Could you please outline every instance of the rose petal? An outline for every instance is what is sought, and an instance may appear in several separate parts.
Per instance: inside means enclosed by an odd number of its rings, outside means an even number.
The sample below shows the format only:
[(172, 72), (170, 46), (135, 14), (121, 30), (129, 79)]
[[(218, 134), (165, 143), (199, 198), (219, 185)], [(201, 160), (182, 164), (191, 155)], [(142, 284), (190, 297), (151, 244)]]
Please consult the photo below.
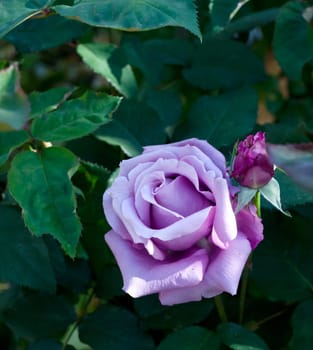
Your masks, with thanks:
[(216, 178), (213, 190), (214, 197), (216, 201), (216, 209), (213, 227), (212, 232), (212, 240), (214, 244), (223, 249), (227, 249), (229, 242), (236, 238), (237, 232), (237, 227), (235, 215), (231, 204), (229, 191), (228, 189), (228, 185), (225, 179), (221, 178)]
[(236, 216), (237, 221), (238, 231), (243, 232), (250, 242), (252, 249), (254, 249), (263, 239), (263, 227), (262, 220), (257, 216), (256, 207), (253, 205), (249, 205), (249, 207), (241, 210)]
[(124, 224), (131, 237), (132, 237), (135, 243), (140, 243), (143, 238), (149, 239), (150, 238), (157, 238), (162, 241), (168, 241), (188, 235), (196, 234), (198, 230), (203, 230), (203, 225), (207, 223), (208, 216), (212, 207), (206, 208), (183, 219), (176, 222), (169, 226), (159, 229), (153, 229), (144, 225), (138, 216), (132, 199), (129, 198), (124, 200), (121, 206), (121, 215)]
[(173, 289), (160, 292), (159, 297), (161, 304), (166, 305), (170, 305), (184, 303), (192, 301), (198, 301), (203, 298), (210, 298), (220, 294), (225, 291), (233, 295), (236, 294), (243, 268), (251, 251), (251, 248), (248, 240), (240, 233), (235, 240), (230, 242), (228, 249), (224, 250), (216, 249), (218, 251), (213, 259), (209, 264), (203, 281), (195, 286), (180, 288), (173, 288)]
[(143, 250), (136, 249), (131, 242), (124, 240), (117, 234), (113, 231), (109, 231), (105, 236), (105, 240), (110, 247), (117, 261), (122, 273), (124, 285), (123, 290), (133, 297), (138, 297), (174, 288), (180, 287), (192, 286), (198, 284), (202, 279), (208, 263), (208, 257), (204, 249), (197, 251), (189, 256), (177, 261), (171, 262), (164, 262), (157, 261), (152, 258)]

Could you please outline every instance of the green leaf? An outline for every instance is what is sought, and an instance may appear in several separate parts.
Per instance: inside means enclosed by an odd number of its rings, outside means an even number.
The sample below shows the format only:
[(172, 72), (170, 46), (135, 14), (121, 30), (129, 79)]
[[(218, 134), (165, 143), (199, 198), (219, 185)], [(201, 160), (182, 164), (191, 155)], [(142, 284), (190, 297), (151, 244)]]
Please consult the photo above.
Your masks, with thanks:
[(265, 239), (255, 251), (253, 257), (253, 268), (251, 272), (250, 280), (251, 292), (256, 295), (274, 301), (284, 301), (290, 303), (302, 300), (311, 296), (313, 288), (313, 266), (307, 262), (312, 258), (313, 250), (312, 223), (305, 218), (302, 218), (294, 214), (292, 218), (284, 216), (277, 212), (275, 213), (264, 210), (262, 212), (265, 231), (264, 233)]
[(0, 165), (2, 165), (8, 158), (11, 152), (18, 147), (19, 147), (29, 140), (29, 136), (26, 131), (22, 130), (20, 131), (16, 131), (0, 132)]
[(56, 282), (50, 261), (48, 252), (44, 243), (41, 238), (33, 237), (25, 227), (19, 211), (15, 208), (10, 206), (0, 205), (0, 254), (1, 258), (0, 271), (0, 281), (11, 283), (45, 291), (53, 292), (56, 287)]
[(79, 331), (80, 339), (85, 343), (91, 345), (94, 350), (123, 350), (127, 349), (146, 350), (154, 350), (152, 339), (143, 333), (138, 326), (138, 321), (134, 315), (125, 309), (109, 305), (103, 305), (98, 310), (84, 318), (79, 327)]
[(82, 57), (83, 61), (94, 71), (102, 76), (118, 91), (126, 97), (131, 97), (136, 95), (138, 89), (136, 79), (123, 50), (112, 44), (96, 43), (91, 43), (87, 44), (82, 44), (78, 45), (77, 50), (78, 54)]
[(41, 116), (58, 108), (61, 103), (62, 103), (70, 97), (74, 91), (74, 88), (64, 87), (56, 87), (58, 88), (53, 88), (43, 92), (39, 92), (35, 91), (29, 95), (29, 100), (31, 107), (31, 111), (30, 118), (36, 118)]
[(281, 199), (282, 203), (285, 208), (290, 208), (308, 203), (313, 203), (313, 194), (304, 190), (300, 187), (295, 184), (288, 176), (281, 172), (276, 172), (275, 176), (280, 186), (281, 195)]
[[(88, 28), (88, 26), (82, 23), (73, 20), (69, 20), (63, 17), (56, 15), (52, 16), (33, 19), (25, 22), (7, 34), (4, 39), (12, 43), (19, 52), (26, 53), (34, 52), (49, 49), (78, 38), (84, 34)], [(38, 27), (40, 27), (41, 31), (38, 31)]]
[(251, 202), (253, 198), (256, 194), (257, 193), (257, 189), (253, 189), (246, 187), (240, 187), (240, 191), (237, 196), (238, 202), (236, 208), (235, 213), (237, 213), (243, 208)]
[(291, 214), (287, 212), (282, 209), (280, 191), (280, 186), (278, 181), (274, 178), (272, 178), (269, 183), (259, 189), (260, 192), (263, 198), (264, 198), (273, 205), (273, 206), (284, 214), (288, 216)]
[(104, 125), (94, 133), (97, 138), (113, 145), (119, 145), (127, 155), (134, 156), (142, 151), (142, 146), (154, 144), (160, 144), (165, 142), (166, 138), (166, 134), (161, 124), (159, 116), (156, 111), (142, 102), (138, 102), (134, 100), (123, 100), (119, 108), (113, 116), (113, 122)]
[(305, 19), (305, 13), (306, 9), (304, 3), (293, 1), (288, 1), (281, 9), (278, 15), (276, 22), (273, 41), (273, 45), (274, 53), (279, 63), (288, 76), (292, 79), (296, 80), (301, 78), (303, 65), (313, 58), (313, 30), (309, 22), (312, 18)]
[(76, 204), (73, 187), (70, 181), (71, 177), (78, 167), (78, 162), (75, 156), (69, 151), (63, 148), (55, 147), (51, 147), (38, 152), (26, 151), (18, 154), (13, 161), (8, 176), (10, 192), (23, 209), (23, 216), (26, 224), (35, 235), (40, 235), (48, 233), (55, 237), (61, 244), (66, 253), (74, 258), (81, 230), (81, 226), (75, 211)]
[(249, 47), (235, 41), (227, 39), (223, 40), (216, 38), (211, 38), (206, 41), (195, 51), (190, 68), (186, 68), (183, 72), (184, 77), (191, 85), (204, 89), (219, 89), (223, 88), (227, 89), (232, 88), (239, 87), (247, 83), (252, 83), (264, 80), (265, 76), (262, 62), (258, 58)]
[[(64, 297), (47, 294), (32, 293), (26, 292), (15, 302), (13, 307), (7, 309), (4, 313), (4, 319), (8, 326), (12, 329), (16, 336), (27, 338), (34, 338), (56, 336), (65, 331), (70, 324), (75, 321), (75, 314), (73, 306), (68, 303)], [(30, 314), (31, 316), (31, 323), (30, 320)]]
[(50, 236), (45, 236), (44, 241), (47, 247), (50, 258), (51, 264), (54, 272), (58, 287), (59, 286), (65, 287), (68, 290), (72, 291), (75, 293), (83, 293), (87, 290), (90, 285), (91, 278), (90, 273), (88, 262), (82, 259), (76, 257), (75, 260), (72, 259), (67, 256), (65, 256), (60, 246), (57, 241)]
[(210, 13), (213, 26), (213, 27), (217, 27), (217, 29), (223, 27), (231, 20), (233, 12), (235, 14), (235, 10), (240, 8), (243, 4), (241, 3), (245, 3), (248, 1), (232, 0), (212, 0), (209, 5)]
[(216, 147), (220, 147), (228, 145), (233, 145), (236, 141), (252, 131), (255, 124), (257, 113), (257, 96), (253, 88), (245, 87), (234, 91), (215, 96), (201, 96), (195, 103), (186, 119), (177, 129), (175, 135), (175, 139), (182, 139), (192, 137), (196, 137), (207, 140)]
[(265, 342), (258, 335), (254, 333), (249, 331), (243, 327), (234, 323), (228, 323), (222, 324), (218, 327), (218, 332), (220, 335), (221, 341), (232, 349), (235, 350), (269, 350), (269, 348)]
[(183, 1), (177, 0), (173, 0), (169, 3), (167, 0), (159, 0), (156, 2), (153, 0), (145, 0), (144, 2), (140, 0), (108, 0), (104, 2), (101, 0), (76, 0), (73, 6), (66, 6), (62, 5), (54, 7), (57, 12), (63, 16), (73, 17), (93, 26), (103, 27), (107, 27), (124, 30), (135, 31), (155, 29), (166, 26), (176, 26), (185, 28), (197, 36), (201, 39), (201, 35), (197, 21), (197, 16), (195, 4), (193, 0), (187, 0)]
[(171, 350), (175, 349), (186, 350), (220, 350), (220, 342), (218, 337), (212, 332), (203, 327), (193, 326), (194, 327), (185, 328), (174, 332), (169, 334), (166, 338), (162, 340), (160, 344), (157, 348), (157, 350)]
[(135, 156), (141, 153), (143, 149), (141, 145), (134, 135), (122, 124), (117, 120), (113, 120), (108, 123), (96, 131), (94, 134), (99, 140), (106, 142), (111, 145), (121, 147), (121, 148), (125, 154), (131, 157)]
[(172, 126), (177, 122), (182, 112), (182, 102), (179, 96), (176, 92), (172, 91), (154, 90), (149, 90), (145, 96), (145, 100), (148, 105), (158, 112), (162, 123), (164, 127)]
[(312, 348), (313, 340), (312, 326), (313, 322), (313, 300), (312, 299), (305, 301), (298, 305), (294, 312), (292, 316), (291, 323), (293, 329), (293, 333), (292, 338), (290, 344), (291, 350), (299, 350), (297, 349), (305, 350), (309, 350)]
[(31, 344), (27, 349), (28, 350), (71, 350), (75, 350), (75, 348), (71, 346), (68, 346), (68, 345), (64, 348), (62, 343), (53, 339), (40, 339)]
[(154, 86), (159, 85), (161, 81), (167, 78), (164, 65), (185, 65), (189, 64), (194, 51), (194, 46), (192, 42), (182, 39), (174, 38), (176, 39), (155, 39), (143, 41), (139, 39), (139, 37), (131, 35), (127, 35), (123, 37), (121, 44), (127, 55), (128, 62), (134, 67), (138, 68), (144, 75), (147, 80)]
[(79, 98), (64, 102), (56, 111), (53, 111), (44, 115), (40, 118), (36, 118), (33, 123), (31, 129), (33, 136), (43, 141), (64, 141), (82, 137), (93, 132), (100, 126), (108, 121), (109, 114), (113, 113), (119, 104), (121, 99), (121, 98), (104, 94), (95, 94), (89, 91)]
[(27, 1), (23, 0), (1, 0), (0, 5), (0, 37), (4, 36), (11, 30), (31, 17), (42, 12), (42, 10), (46, 8), (54, 2), (53, 0), (31, 0)]
[[(29, 105), (27, 97), (23, 91), (20, 86), (20, 79), (18, 69), (15, 64), (5, 69), (0, 71), (0, 129), (4, 128), (22, 129), (26, 123), (29, 112)], [(1, 12), (1, 3), (0, 5), (0, 14)]]
[(267, 145), (267, 149), (270, 157), (273, 163), (286, 172), (294, 182), (298, 184), (308, 191), (313, 192), (313, 143), (306, 144), (302, 144), (276, 145), (271, 144)]
[(170, 307), (161, 305), (156, 294), (138, 299), (134, 300), (134, 305), (136, 311), (142, 319), (144, 329), (174, 329), (192, 325), (200, 322), (206, 319), (210, 314), (214, 306), (211, 300), (205, 300), (195, 303), (188, 303), (175, 305)]
[(110, 228), (106, 222), (102, 206), (102, 197), (104, 192), (108, 185), (108, 181), (111, 173), (103, 167), (91, 163), (83, 162), (78, 171), (73, 178), (74, 184), (81, 189), (84, 195), (78, 199), (78, 213), (83, 225), (82, 238), (82, 243), (89, 257), (89, 263), (96, 277), (97, 285), (97, 292), (106, 297), (111, 297), (117, 290), (120, 295), (122, 284), (120, 274), (115, 267), (113, 269), (114, 260), (104, 241), (104, 235)]

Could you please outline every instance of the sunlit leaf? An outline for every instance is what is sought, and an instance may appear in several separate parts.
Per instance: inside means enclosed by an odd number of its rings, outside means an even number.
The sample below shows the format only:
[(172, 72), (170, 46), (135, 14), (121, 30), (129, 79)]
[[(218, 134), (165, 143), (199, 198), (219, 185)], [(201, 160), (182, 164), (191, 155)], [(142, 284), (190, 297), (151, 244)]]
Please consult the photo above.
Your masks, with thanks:
[(73, 17), (91, 25), (101, 27), (107, 27), (124, 30), (134, 31), (155, 29), (166, 26), (176, 26), (185, 28), (200, 38), (201, 36), (197, 21), (195, 2), (192, 0), (179, 1), (181, 0), (173, 0), (169, 2), (166, 0), (159, 0), (156, 2), (153, 0), (145, 0), (144, 2), (140, 0), (109, 0), (105, 1), (99, 0), (76, 0), (73, 6), (55, 6), (55, 10), (63, 16)]
[(111, 113), (115, 111), (121, 100), (119, 97), (111, 96), (104, 94), (95, 94), (91, 92), (88, 92), (79, 98), (67, 101), (56, 110), (46, 114), (39, 118), (35, 119), (32, 125), (31, 130), (34, 137), (44, 141), (64, 141), (82, 137), (91, 133), (110, 120), (108, 118)]
[(42, 10), (46, 8), (54, 2), (53, 0), (31, 0), (27, 1), (23, 0), (1, 0), (0, 5), (0, 37), (4, 36), (11, 30), (26, 20), (33, 15), (41, 13)]

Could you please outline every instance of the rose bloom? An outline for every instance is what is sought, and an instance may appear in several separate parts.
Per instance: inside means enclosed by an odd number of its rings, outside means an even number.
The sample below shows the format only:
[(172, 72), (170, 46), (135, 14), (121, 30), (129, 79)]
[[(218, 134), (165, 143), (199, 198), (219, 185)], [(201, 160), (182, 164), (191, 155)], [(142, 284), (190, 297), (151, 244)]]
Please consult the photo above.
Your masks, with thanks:
[(237, 154), (234, 161), (233, 170), (232, 175), (239, 184), (245, 187), (255, 188), (259, 188), (267, 184), (272, 178), (274, 174), (274, 167), (267, 153), (265, 141), (265, 134), (262, 132), (258, 132), (254, 135), (249, 135), (245, 140), (240, 142), (237, 149)]
[(208, 298), (215, 296), (225, 291), (233, 295), (236, 293), (240, 277), (246, 261), (250, 253), (263, 238), (263, 226), (256, 214), (256, 208), (251, 205), (235, 215), (234, 210), (235, 205), (234, 200), (236, 189), (231, 185), (227, 174), (224, 156), (204, 140), (190, 139), (184, 141), (170, 144), (145, 147), (141, 155), (122, 162), (120, 166), (120, 172), (110, 188), (104, 193), (103, 202), (106, 217), (112, 228), (105, 236), (105, 240), (113, 252), (122, 273), (125, 291), (133, 297), (138, 297), (158, 292), (160, 301), (164, 305), (169, 305), (199, 300), (203, 297)]

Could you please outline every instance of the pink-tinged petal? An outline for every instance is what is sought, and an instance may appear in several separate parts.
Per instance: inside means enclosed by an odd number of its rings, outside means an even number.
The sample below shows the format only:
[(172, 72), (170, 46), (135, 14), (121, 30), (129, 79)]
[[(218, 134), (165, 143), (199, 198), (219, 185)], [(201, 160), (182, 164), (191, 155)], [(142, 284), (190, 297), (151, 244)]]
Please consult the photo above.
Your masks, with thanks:
[(263, 233), (263, 227), (262, 220), (258, 216), (256, 211), (256, 207), (253, 205), (249, 205), (249, 207), (243, 209), (236, 215), (238, 230), (244, 234), (250, 243), (253, 250), (264, 238)]
[(197, 285), (203, 278), (208, 262), (208, 257), (205, 250), (199, 250), (184, 259), (172, 262), (164, 262), (156, 261), (147, 254), (145, 250), (139, 249), (133, 246), (131, 242), (124, 240), (118, 235), (114, 231), (110, 231), (105, 235), (105, 239), (112, 251), (117, 261), (122, 274), (124, 283), (123, 290), (133, 297), (137, 297), (175, 288), (179, 288)]
[[(239, 282), (242, 272), (251, 250), (251, 246), (244, 234), (238, 233), (237, 238), (230, 242), (228, 248), (224, 250), (222, 249), (217, 251), (216, 255), (210, 263), (206, 272), (204, 280), (207, 286), (209, 291), (213, 289), (225, 291), (233, 295), (236, 294)], [(208, 294), (203, 296), (208, 297)]]
[(222, 178), (216, 178), (214, 185), (213, 192), (216, 203), (216, 209), (214, 223), (212, 231), (212, 239), (213, 243), (222, 249), (226, 249), (231, 241), (236, 238), (237, 234), (237, 227), (235, 215), (231, 204), (229, 191), (227, 181)]

